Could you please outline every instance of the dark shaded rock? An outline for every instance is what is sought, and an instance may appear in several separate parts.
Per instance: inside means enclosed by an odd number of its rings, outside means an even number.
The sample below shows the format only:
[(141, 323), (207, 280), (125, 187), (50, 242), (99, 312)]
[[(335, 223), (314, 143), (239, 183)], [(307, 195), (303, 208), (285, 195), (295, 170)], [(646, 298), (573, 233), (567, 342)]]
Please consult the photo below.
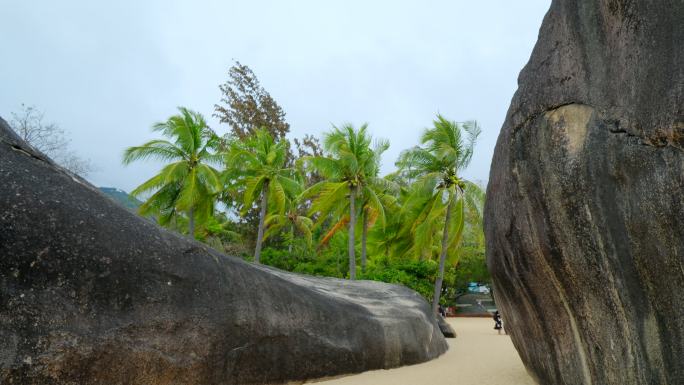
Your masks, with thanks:
[(519, 76), (519, 88), (514, 97), (496, 147), (489, 181), (485, 217), (488, 263), (494, 282), (494, 295), (514, 343), (529, 371), (543, 384), (684, 384), (684, 2), (680, 0), (596, 0), (586, 1), (554, 0), (545, 18), (531, 59)]
[(452, 327), (447, 322), (443, 316), (439, 315), (438, 314), (437, 319), (438, 325), (440, 329), (443, 336), (447, 338), (455, 338), (456, 334)]
[(250, 264), (216, 252), (203, 245), (173, 234), (125, 210), (85, 181), (52, 164), (50, 160), (23, 144), (0, 118), (0, 316), (0, 384), (267, 384), (418, 363), (436, 357), (448, 348), (428, 305), (417, 293), (403, 287), (367, 281), (358, 282), (301, 276)]

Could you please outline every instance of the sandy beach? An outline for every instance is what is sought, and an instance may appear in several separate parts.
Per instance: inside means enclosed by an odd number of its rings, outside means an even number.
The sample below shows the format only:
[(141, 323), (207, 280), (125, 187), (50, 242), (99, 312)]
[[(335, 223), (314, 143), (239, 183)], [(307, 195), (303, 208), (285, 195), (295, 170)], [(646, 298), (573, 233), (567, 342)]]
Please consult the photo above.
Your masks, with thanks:
[(449, 349), (443, 356), (426, 363), (387, 370), (376, 370), (319, 382), (326, 385), (400, 385), (439, 384), (470, 385), (536, 385), (527, 373), (509, 337), (505, 335), (497, 335), (491, 320), (486, 318), (451, 318), (448, 320), (459, 336), (454, 339), (448, 339)]

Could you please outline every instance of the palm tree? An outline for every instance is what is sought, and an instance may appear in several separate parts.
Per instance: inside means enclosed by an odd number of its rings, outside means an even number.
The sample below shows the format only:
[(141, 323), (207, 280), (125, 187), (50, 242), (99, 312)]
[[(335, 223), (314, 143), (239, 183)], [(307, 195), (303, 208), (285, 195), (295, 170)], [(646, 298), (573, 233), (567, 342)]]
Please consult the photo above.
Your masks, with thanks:
[[(380, 157), (378, 153), (377, 160), (377, 168), (369, 170), (366, 178), (367, 184), (360, 189), (359, 199), (362, 199), (360, 204), (361, 210), (361, 272), (365, 273), (367, 262), (367, 257), (368, 231), (379, 221), (383, 230), (386, 224), (386, 213), (387, 207), (396, 205), (396, 198), (393, 194), (399, 190), (398, 185), (388, 178), (381, 178), (377, 177), (379, 170), (379, 161)], [(340, 218), (329, 230), (322, 238), (321, 245), (325, 245), (337, 232), (341, 231), (344, 227), (349, 225), (349, 215), (343, 213), (348, 212), (349, 203), (346, 198), (337, 205), (337, 214), (331, 216)], [(321, 220), (326, 216), (320, 216)]]
[(259, 129), (251, 136), (243, 140), (234, 140), (230, 142), (226, 160), (228, 175), (244, 188), (242, 214), (246, 213), (260, 197), (259, 207), (260, 211), (257, 237), (254, 258), (255, 263), (259, 263), (264, 235), (265, 221), (270, 201), (276, 212), (282, 213), (285, 208), (288, 192), (292, 197), (299, 188), (299, 184), (293, 178), (295, 171), (285, 167), (287, 155), (288, 145), (286, 141), (275, 141), (268, 131), (264, 129)]
[(371, 173), (372, 177), (367, 179), (369, 182), (363, 190), (362, 215), (361, 254), (361, 272), (365, 273), (367, 261), (367, 249), (368, 231), (379, 220), (383, 229), (386, 224), (386, 211), (387, 207), (393, 206), (396, 201), (396, 197), (393, 194), (397, 192), (399, 188), (395, 183), (386, 178), (377, 178), (378, 171)]
[(292, 246), (294, 242), (295, 230), (297, 230), (303, 235), (307, 245), (311, 246), (312, 238), (312, 232), (313, 222), (309, 217), (302, 215), (296, 197), (287, 197), (286, 208), (284, 212), (276, 212), (267, 216), (265, 223), (267, 229), (264, 235), (264, 240), (275, 234), (283, 228), (288, 227), (289, 237), (288, 252), (292, 252)]
[(153, 130), (172, 140), (158, 139), (152, 140), (140, 146), (130, 147), (125, 150), (122, 162), (127, 165), (137, 160), (149, 159), (170, 162), (156, 175), (139, 186), (130, 193), (135, 197), (150, 192), (154, 193), (140, 206), (139, 211), (142, 215), (156, 215), (161, 225), (165, 225), (178, 218), (178, 213), (186, 213), (188, 220), (188, 232), (193, 239), (195, 235), (195, 219), (203, 221), (212, 215), (214, 207), (214, 196), (221, 188), (219, 172), (210, 165), (217, 164), (222, 160), (215, 152), (219, 140), (208, 126), (202, 115), (183, 107), (179, 107), (179, 114), (172, 116), (165, 121), (153, 124)]
[[(304, 157), (303, 161), (309, 162), (310, 166), (320, 174), (324, 180), (314, 185), (303, 193), (304, 197), (317, 196), (311, 204), (310, 214), (318, 214), (317, 226), (331, 216), (341, 218), (332, 229), (337, 230), (348, 224), (348, 239), (349, 269), (350, 279), (356, 280), (355, 233), (357, 214), (356, 200), (360, 197), (367, 201), (367, 206), (372, 207), (378, 211), (378, 215), (384, 220), (384, 212), (381, 201), (372, 186), (382, 186), (386, 184), (382, 179), (377, 177), (380, 156), (389, 146), (389, 142), (385, 140), (376, 141), (375, 145), (371, 146), (372, 138), (367, 132), (367, 124), (362, 125), (357, 131), (351, 124), (346, 124), (341, 127), (333, 127), (332, 131), (323, 136), (323, 145), (326, 156)], [(343, 214), (343, 210), (348, 212), (348, 216)], [(329, 239), (327, 235), (324, 240)]]
[[(445, 260), (449, 249), (454, 249), (460, 241), (464, 225), (464, 208), (473, 201), (472, 196), (480, 189), (477, 185), (460, 177), (459, 172), (464, 170), (470, 163), (475, 142), (480, 133), (480, 129), (476, 122), (472, 121), (461, 124), (448, 120), (439, 114), (431, 127), (425, 130), (420, 139), (422, 147), (416, 147), (402, 153), (397, 164), (408, 179), (417, 180), (414, 191), (406, 205), (417, 214), (414, 221), (407, 224), (407, 228), (413, 236), (415, 250), (423, 256), (426, 252), (431, 253), (436, 226), (442, 225), (441, 244), (439, 250), (439, 269), (433, 297), (433, 311), (437, 313), (444, 275)], [(464, 139), (463, 131), (467, 135)]]
[(371, 227), (368, 236), (370, 238), (369, 247), (370, 254), (375, 255), (383, 255), (394, 260), (410, 258), (414, 250), (412, 234), (407, 229), (406, 222), (412, 220), (415, 216), (406, 212), (406, 207), (405, 203), (410, 195), (412, 185), (409, 184), (407, 179), (402, 176), (401, 169), (385, 176), (384, 179), (388, 180), (391, 188), (382, 192), (381, 198), (386, 219), (385, 223), (380, 227)]

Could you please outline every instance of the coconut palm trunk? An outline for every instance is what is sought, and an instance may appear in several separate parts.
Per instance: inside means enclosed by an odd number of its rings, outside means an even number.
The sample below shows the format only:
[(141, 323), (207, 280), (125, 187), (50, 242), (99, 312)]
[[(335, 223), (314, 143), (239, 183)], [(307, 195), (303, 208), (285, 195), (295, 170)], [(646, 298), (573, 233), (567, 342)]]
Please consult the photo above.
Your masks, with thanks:
[(438, 276), (435, 283), (435, 287), (432, 306), (434, 314), (438, 314), (439, 301), (441, 293), (444, 275), (445, 263), (447, 254), (449, 230), (449, 225), (453, 208), (453, 205), (455, 197), (451, 197), (451, 198), (446, 210), (444, 227), (442, 236), (441, 247)]
[(195, 208), (191, 207), (188, 212), (189, 221), (188, 226), (188, 232), (191, 238), (195, 239), (195, 233), (194, 228), (195, 230), (194, 215), (194, 209)]
[(362, 222), (362, 232), (361, 265), (361, 269), (362, 273), (365, 273), (367, 254), (367, 237), (369, 224), (368, 221), (369, 220), (368, 215), (368, 210), (364, 208), (363, 213)]
[(348, 246), (349, 256), (349, 272), (351, 281), (356, 279), (356, 270), (355, 247), (355, 234), (356, 212), (355, 208), (356, 192), (356, 186), (351, 185), (350, 190), (350, 208), (349, 231), (349, 242)]
[(268, 202), (268, 192), (269, 182), (270, 181), (266, 180), (263, 185), (262, 192), (260, 212), (259, 221), (258, 231), (255, 250), (254, 258), (254, 262), (260, 263), (260, 257), (261, 251), (264, 232), (264, 225), (266, 214)]
[(291, 253), (292, 251), (294, 240), (294, 235), (295, 227), (294, 223), (292, 223), (290, 229), (290, 241), (288, 247), (288, 253)]

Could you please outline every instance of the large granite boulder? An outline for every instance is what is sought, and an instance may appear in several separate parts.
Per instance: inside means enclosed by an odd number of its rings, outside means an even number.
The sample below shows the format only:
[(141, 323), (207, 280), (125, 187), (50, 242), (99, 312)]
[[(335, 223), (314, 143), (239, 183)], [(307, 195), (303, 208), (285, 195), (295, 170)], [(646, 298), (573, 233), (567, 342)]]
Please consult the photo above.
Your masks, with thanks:
[(163, 229), (123, 209), (85, 181), (54, 165), (51, 161), (21, 142), (0, 118), (0, 384), (268, 384), (413, 364), (431, 359), (448, 349), (428, 304), (417, 293), (400, 286), (364, 281), (357, 282), (301, 276), (246, 263)]
[(531, 59), (519, 76), (519, 84), (497, 143), (490, 176), (485, 213), (488, 264), (494, 280), (494, 294), (513, 341), (530, 373), (542, 384), (628, 385), (633, 384), (684, 385), (684, 0), (553, 0), (542, 26)]

